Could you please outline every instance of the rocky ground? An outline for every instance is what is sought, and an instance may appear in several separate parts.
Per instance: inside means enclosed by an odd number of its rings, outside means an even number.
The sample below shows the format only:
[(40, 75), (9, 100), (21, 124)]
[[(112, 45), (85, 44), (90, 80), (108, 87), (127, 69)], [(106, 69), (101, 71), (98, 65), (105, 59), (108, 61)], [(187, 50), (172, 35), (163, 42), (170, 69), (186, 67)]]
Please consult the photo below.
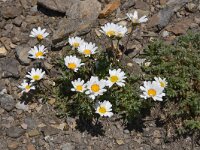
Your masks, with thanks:
[(102, 119), (100, 124), (96, 125), (85, 123), (79, 119), (70, 117), (61, 119), (57, 117), (57, 111), (54, 107), (55, 100), (51, 96), (46, 103), (40, 98), (33, 100), (28, 103), (29, 111), (24, 111), (16, 107), (16, 103), (20, 100), (20, 91), (17, 87), (21, 82), (26, 74), (35, 63), (28, 58), (28, 51), (35, 45), (37, 41), (28, 37), (32, 28), (40, 26), (47, 29), (50, 34), (48, 38), (43, 44), (47, 46), (49, 51), (47, 58), (44, 62), (44, 66), (48, 72), (48, 76), (45, 84), (50, 85), (53, 78), (59, 74), (56, 70), (54, 64), (55, 58), (59, 58), (64, 54), (62, 49), (66, 44), (66, 40), (69, 35), (78, 35), (89, 41), (93, 41), (101, 45), (105, 45), (105, 41), (98, 29), (107, 22), (114, 22), (130, 26), (124, 14), (138, 10), (140, 16), (147, 15), (149, 19), (147, 24), (142, 25), (140, 29), (133, 33), (132, 38), (128, 44), (128, 57), (138, 61), (135, 57), (136, 54), (141, 53), (147, 43), (157, 38), (164, 39), (167, 43), (171, 43), (177, 36), (185, 34), (189, 30), (200, 32), (200, 4), (199, 0), (125, 0), (47, 0), (0, 0), (0, 107), (0, 150), (72, 150), (76, 149), (101, 150), (159, 150), (163, 149), (168, 150), (179, 150), (200, 149), (200, 141), (194, 142), (191, 136), (180, 137), (174, 136), (172, 131), (168, 128), (163, 127), (156, 119), (159, 109), (152, 109), (149, 115), (145, 117), (141, 120), (127, 126), (115, 116), (110, 119)]

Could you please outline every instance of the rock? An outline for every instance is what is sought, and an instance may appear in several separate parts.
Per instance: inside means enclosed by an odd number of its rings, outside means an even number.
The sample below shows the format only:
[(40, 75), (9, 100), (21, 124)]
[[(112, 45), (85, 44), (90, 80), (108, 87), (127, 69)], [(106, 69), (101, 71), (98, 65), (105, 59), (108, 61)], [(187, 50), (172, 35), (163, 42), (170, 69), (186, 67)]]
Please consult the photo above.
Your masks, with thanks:
[(124, 141), (120, 139), (117, 139), (116, 142), (119, 146), (120, 145), (124, 144)]
[(143, 74), (142, 73), (142, 71), (140, 67), (137, 63), (133, 62), (132, 59), (131, 60), (128, 56), (124, 55), (121, 61), (121, 63), (124, 67), (125, 66), (126, 71), (130, 74), (136, 76)]
[(14, 141), (10, 142), (7, 143), (9, 144), (7, 144), (9, 149), (12, 150), (14, 150), (18, 148), (19, 144), (18, 142)]
[(17, 16), (14, 20), (13, 24), (19, 27), (21, 26), (23, 20), (21, 16)]
[(20, 110), (27, 111), (29, 111), (29, 105), (25, 104), (25, 102), (20, 102), (20, 101), (16, 103), (15, 107)]
[(8, 128), (6, 132), (7, 136), (11, 137), (12, 138), (17, 138), (21, 136), (25, 133), (25, 130), (21, 129), (23, 128), (17, 127), (11, 127), (9, 128)]
[(47, 127), (44, 127), (40, 130), (45, 133), (43, 134), (46, 136), (48, 136), (55, 135), (59, 133), (60, 131), (60, 130), (50, 126), (45, 126)]
[(186, 9), (188, 12), (192, 12), (193, 13), (197, 11), (197, 7), (199, 7), (195, 4), (193, 3), (189, 3), (186, 5)]
[(53, 44), (56, 44), (64, 39), (70, 34), (76, 31), (81, 31), (89, 27), (97, 18), (101, 9), (101, 4), (96, 0), (87, 0), (83, 1), (79, 1), (79, 3), (76, 3), (73, 5), (71, 7), (66, 13), (68, 17), (69, 18), (63, 18), (58, 24), (57, 30), (53, 32), (53, 39), (52, 37)]
[(2, 37), (1, 39), (0, 37), (0, 40), (7, 50), (10, 50), (10, 46), (12, 43), (10, 39), (6, 37)]
[(199, 18), (197, 17), (194, 18), (195, 23), (199, 24), (200, 26), (200, 16)]
[(31, 7), (30, 12), (34, 13), (38, 12), (38, 8), (36, 4), (35, 6)]
[(38, 5), (40, 5), (48, 9), (62, 13), (65, 13), (66, 11), (66, 10), (70, 9), (72, 5), (79, 2), (79, 0), (47, 0), (49, 1), (45, 0), (38, 0), (37, 3), (38, 1)]
[(74, 150), (76, 148), (70, 143), (65, 143), (61, 145), (60, 149), (63, 150)]
[(5, 47), (0, 47), (0, 57), (5, 57), (7, 55), (7, 51)]
[(17, 47), (16, 48), (16, 56), (20, 62), (21, 64), (25, 65), (29, 65), (31, 61), (28, 57), (30, 55), (28, 53), (31, 48), (25, 45), (21, 45)]
[(191, 19), (184, 19), (178, 22), (173, 25), (169, 25), (167, 28), (166, 26), (166, 30), (175, 34), (176, 35), (185, 34), (189, 27), (191, 23)]
[(160, 5), (165, 5), (167, 2), (167, 0), (160, 0), (159, 4), (160, 2)]
[(126, 1), (126, 2), (122, 4), (122, 9), (126, 9), (130, 8), (135, 5), (135, 1), (133, 0), (130, 0)]
[(12, 18), (14, 18), (20, 15), (21, 15), (22, 11), (22, 7), (20, 6), (10, 6), (6, 7), (2, 7), (0, 11), (2, 16), (7, 19)]
[(33, 144), (28, 144), (27, 146), (27, 150), (36, 150)]
[(28, 8), (28, 4), (27, 0), (20, 0), (20, 2), (23, 8), (26, 9)]
[(164, 37), (164, 38), (169, 36), (169, 32), (165, 30), (162, 32), (162, 37)]
[(6, 32), (10, 33), (11, 32), (13, 28), (13, 24), (6, 24), (4, 28), (5, 28)]
[(160, 138), (162, 137), (161, 132), (159, 130), (155, 130), (153, 133), (153, 137)]
[(154, 139), (154, 144), (158, 145), (161, 144), (161, 139), (157, 138)]
[(161, 9), (158, 13), (153, 15), (149, 20), (149, 21), (147, 25), (148, 28), (156, 27), (157, 30), (160, 30), (164, 28), (169, 22), (174, 13), (176, 12), (184, 5), (189, 1), (187, 0), (172, 0), (168, 1), (166, 5), (168, 5), (165, 8)]
[(11, 77), (18, 78), (19, 76), (18, 66), (19, 64), (17, 60), (13, 58), (4, 58), (0, 59), (0, 77), (2, 77), (6, 78)]
[(34, 137), (40, 135), (40, 132), (36, 129), (32, 130), (28, 132), (29, 137)]
[(189, 28), (193, 29), (194, 28), (198, 28), (200, 26), (196, 23), (191, 23), (189, 27)]
[(112, 1), (108, 4), (106, 5), (104, 9), (100, 12), (99, 17), (100, 18), (104, 18), (108, 16), (109, 15), (118, 8), (119, 8), (120, 4), (121, 4), (121, 0), (114, 0)]
[(137, 0), (135, 3), (135, 4), (134, 8), (137, 9), (145, 10), (149, 10), (149, 5), (147, 3), (140, 0)]
[(28, 15), (28, 17), (27, 15), (25, 20), (27, 24), (33, 24), (38, 23), (41, 19), (41, 17), (37, 15), (38, 16), (32, 16)]
[(15, 106), (15, 102), (12, 96), (7, 94), (4, 94), (0, 96), (0, 101), (1, 107), (7, 111), (11, 111)]
[(37, 127), (36, 123), (34, 119), (29, 117), (26, 117), (24, 120), (25, 124), (27, 124), (27, 126), (29, 129), (33, 129)]
[[(5, 89), (6, 88), (5, 84), (5, 80), (1, 79), (0, 80), (0, 94), (1, 96), (1, 91)], [(3, 94), (2, 93), (2, 95), (3, 95)]]

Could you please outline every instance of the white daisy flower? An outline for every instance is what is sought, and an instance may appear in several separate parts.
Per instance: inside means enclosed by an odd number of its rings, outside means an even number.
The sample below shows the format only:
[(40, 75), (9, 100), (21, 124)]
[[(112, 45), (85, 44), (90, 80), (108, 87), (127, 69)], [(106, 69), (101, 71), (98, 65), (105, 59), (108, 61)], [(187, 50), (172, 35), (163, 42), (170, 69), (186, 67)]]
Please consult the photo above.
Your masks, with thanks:
[(81, 63), (81, 59), (80, 59), (75, 56), (69, 55), (71, 56), (67, 56), (64, 58), (65, 64), (67, 67), (69, 69), (74, 70), (72, 71), (77, 72), (78, 68), (83, 65), (85, 64), (83, 63)]
[(107, 36), (110, 37), (115, 37), (118, 33), (119, 28), (117, 24), (111, 23), (106, 23), (105, 25), (100, 28), (103, 29), (99, 31), (103, 33)]
[(50, 34), (46, 32), (45, 33), (46, 29), (41, 29), (41, 27), (36, 28), (38, 29), (34, 28), (33, 28), (31, 32), (30, 37), (35, 37), (39, 40), (43, 40), (45, 38)]
[(32, 84), (27, 82), (25, 79), (22, 84), (21, 82), (21, 85), (17, 86), (21, 89), (22, 89), (22, 93), (25, 93), (23, 92), (27, 93), (31, 90), (35, 90), (35, 86), (32, 86)]
[(112, 23), (108, 23), (101, 27), (102, 31), (101, 29), (100, 31), (109, 37), (117, 37), (119, 38), (124, 37), (127, 31), (127, 28), (121, 25), (116, 24)]
[(104, 92), (108, 90), (104, 89), (106, 85), (106, 81), (104, 80), (99, 80), (99, 78), (94, 76), (93, 75), (87, 83), (86, 82), (87, 88), (88, 89), (85, 93), (88, 95), (89, 95), (90, 98), (95, 99), (95, 97), (99, 95), (103, 95)]
[(39, 81), (40, 80), (44, 77), (45, 73), (45, 71), (42, 71), (44, 70), (38, 68), (36, 69), (32, 68), (31, 72), (28, 72), (28, 75), (25, 76), (30, 79), (31, 79), (31, 82)]
[(113, 116), (112, 109), (112, 104), (108, 101), (104, 100), (103, 102), (98, 102), (98, 104), (96, 106), (96, 114), (97, 112), (100, 116), (104, 117), (102, 116), (109, 117)]
[(78, 79), (71, 82), (73, 86), (73, 88), (71, 88), (71, 91), (74, 91), (81, 92), (81, 93), (85, 91), (86, 89), (86, 84), (84, 84), (84, 80), (81, 80), (79, 77)]
[(35, 59), (44, 59), (44, 54), (48, 53), (47, 52), (47, 51), (44, 45), (40, 45), (37, 47), (38, 46), (34, 46), (34, 48), (30, 48), (32, 49), (27, 53), (29, 53), (29, 57)]
[(163, 101), (162, 97), (165, 96), (165, 92), (164, 94), (163, 89), (158, 83), (154, 81), (153, 82), (149, 81), (144, 81), (144, 85), (142, 86), (140, 86), (140, 88), (143, 92), (142, 96), (141, 94), (140, 96), (145, 99), (150, 98), (150, 97), (153, 98), (154, 101)]
[(154, 77), (155, 81), (159, 84), (160, 84), (161, 87), (164, 88), (168, 85), (167, 84), (166, 78), (163, 78), (163, 79), (159, 77)]
[(113, 70), (109, 70), (110, 77), (108, 77), (107, 84), (110, 88), (112, 85), (116, 83), (117, 85), (121, 87), (126, 85), (124, 84), (125, 80), (123, 79), (126, 79), (125, 72), (120, 69), (115, 69)]
[(138, 12), (136, 11), (134, 11), (134, 14), (130, 13), (127, 13), (128, 18), (132, 21), (133, 24), (139, 24), (147, 22), (148, 20), (147, 16), (143, 16), (140, 18), (138, 18)]
[(85, 42), (81, 44), (78, 48), (79, 53), (84, 54), (86, 58), (87, 57), (89, 56), (89, 58), (91, 54), (95, 54), (98, 47), (95, 46), (95, 43), (90, 43), (92, 42), (89, 43)]
[(124, 37), (128, 30), (125, 26), (119, 25), (117, 25), (117, 30), (116, 37), (120, 38)]
[(83, 42), (84, 44), (84, 40), (79, 37), (72, 37), (70, 38), (69, 39), (69, 44), (74, 48), (78, 48)]

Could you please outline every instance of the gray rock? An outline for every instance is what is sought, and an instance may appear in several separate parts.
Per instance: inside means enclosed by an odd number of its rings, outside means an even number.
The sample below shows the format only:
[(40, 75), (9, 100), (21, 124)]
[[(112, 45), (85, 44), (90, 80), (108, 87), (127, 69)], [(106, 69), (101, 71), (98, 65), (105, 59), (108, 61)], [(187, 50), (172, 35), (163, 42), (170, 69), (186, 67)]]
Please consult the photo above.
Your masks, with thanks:
[(140, 1), (136, 1), (135, 4), (134, 8), (139, 9), (145, 10), (149, 10), (149, 6), (146, 2)]
[(49, 136), (59, 134), (60, 130), (57, 129), (50, 126), (46, 126), (48, 127), (44, 127), (40, 130), (44, 133), (45, 136)]
[(122, 5), (122, 9), (127, 9), (135, 5), (135, 1), (133, 0), (129, 0), (127, 1), (123, 4)]
[(38, 8), (36, 4), (35, 6), (31, 7), (30, 11), (33, 13), (37, 12), (38, 10)]
[(169, 36), (169, 32), (165, 30), (162, 32), (162, 37), (164, 37), (164, 38)]
[(101, 10), (101, 3), (100, 3), (96, 0), (87, 0), (83, 1), (80, 1), (72, 4), (70, 8), (66, 11), (67, 18), (63, 18), (58, 24), (58, 26), (57, 30), (54, 31), (53, 36), (53, 43), (56, 44), (61, 41), (65, 38), (70, 34), (76, 31), (81, 31), (85, 29), (91, 25), (97, 18)]
[(11, 111), (15, 106), (15, 102), (13, 97), (12, 96), (7, 94), (4, 94), (0, 96), (0, 103), (1, 107), (7, 111)]
[(69, 9), (70, 9), (71, 5), (79, 1), (80, 0), (47, 0), (49, 1), (45, 0), (38, 0), (38, 5), (40, 5), (48, 9), (52, 9), (51, 10), (63, 13), (67, 12), (65, 11)]
[(21, 4), (25, 10), (26, 9), (28, 8), (28, 4), (27, 0), (20, 0)]
[[(12, 42), (11, 43), (11, 39), (6, 37), (1, 37), (3, 38), (0, 38), (1, 43), (4, 45), (7, 50), (10, 50), (10, 46)], [(8, 32), (7, 31), (7, 33), (8, 33)]]
[(13, 24), (6, 24), (4, 28), (6, 29), (4, 30), (8, 30), (6, 31), (10, 33), (13, 28)]
[(75, 149), (75, 145), (74, 147), (71, 143), (66, 143), (62, 144), (60, 148), (62, 149), (60, 150), (74, 150)]
[(2, 77), (6, 78), (11, 77), (18, 78), (19, 76), (18, 66), (19, 64), (17, 60), (13, 58), (4, 58), (0, 59), (0, 77)]
[(189, 3), (186, 5), (186, 9), (188, 12), (192, 12), (192, 13), (196, 12), (198, 8), (197, 7), (199, 6), (193, 3)]
[(14, 18), (20, 15), (21, 15), (22, 11), (22, 7), (20, 6), (10, 6), (6, 7), (2, 7), (0, 11), (2, 16), (7, 19), (12, 18)]
[(125, 55), (124, 55), (121, 61), (121, 63), (125, 68), (128, 73), (134, 76), (137, 75), (135, 76), (140, 75), (142, 74), (142, 71), (139, 65), (127, 56)]
[(21, 26), (23, 20), (21, 16), (19, 16), (15, 18), (13, 24), (19, 27)]
[(11, 137), (12, 138), (17, 138), (21, 136), (25, 133), (25, 130), (21, 129), (23, 128), (17, 127), (11, 127), (9, 128), (8, 128), (6, 132), (7, 136)]
[(24, 65), (28, 65), (31, 61), (28, 57), (29, 54), (28, 53), (31, 48), (27, 46), (21, 46), (23, 45), (19, 46), (16, 48), (16, 56), (20, 62), (20, 63)]
[(27, 117), (24, 119), (25, 125), (26, 123), (29, 129), (33, 129), (37, 127), (36, 123), (34, 119), (29, 117)]
[(41, 19), (41, 17), (37, 15), (38, 16), (33, 16), (29, 15), (25, 17), (27, 18), (25, 20), (27, 24), (34, 24), (40, 21)]
[(6, 89), (5, 84), (4, 80), (0, 80), (0, 96), (2, 92), (3, 89), (4, 91), (5, 87)]
[(176, 12), (190, 0), (169, 0), (167, 3), (165, 8), (161, 9), (158, 13), (153, 15), (150, 19), (147, 26), (148, 28), (157, 27), (158, 30), (160, 30), (164, 28), (169, 22), (174, 13)]

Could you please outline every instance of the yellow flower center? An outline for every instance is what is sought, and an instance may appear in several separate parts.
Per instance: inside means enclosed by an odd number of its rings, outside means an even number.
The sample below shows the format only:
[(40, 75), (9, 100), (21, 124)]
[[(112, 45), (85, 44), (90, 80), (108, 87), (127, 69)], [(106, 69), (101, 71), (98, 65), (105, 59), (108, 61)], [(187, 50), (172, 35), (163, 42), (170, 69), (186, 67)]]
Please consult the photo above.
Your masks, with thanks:
[(40, 78), (40, 76), (38, 75), (34, 75), (33, 78), (35, 80), (39, 80)]
[(77, 67), (75, 63), (69, 63), (68, 66), (69, 69), (73, 69), (73, 70)]
[(119, 77), (118, 79), (118, 76), (111, 76), (110, 79), (110, 81), (114, 83), (118, 81)]
[(164, 82), (160, 82), (160, 86), (164, 88), (165, 87), (165, 83)]
[(98, 84), (94, 84), (91, 86), (91, 90), (94, 92), (98, 92), (100, 89), (99, 85)]
[(90, 55), (91, 54), (91, 50), (87, 49), (85, 49), (83, 53), (86, 55)]
[(148, 91), (148, 95), (152, 97), (156, 96), (156, 90), (154, 89), (149, 89)]
[(25, 88), (26, 90), (30, 90), (28, 89), (32, 88), (28, 85), (26, 85)]
[(77, 85), (76, 88), (77, 91), (82, 91), (83, 90), (83, 86), (81, 85)]
[(37, 58), (43, 56), (43, 52), (39, 51), (34, 55), (37, 57)]
[(99, 109), (99, 112), (103, 114), (105, 114), (107, 112), (105, 107), (103, 106), (102, 105)]
[(111, 30), (110, 30), (106, 32), (106, 35), (110, 37), (115, 36), (115, 31)]
[(77, 42), (75, 42), (71, 45), (75, 48), (78, 48), (79, 47), (79, 43)]
[(37, 37), (38, 40), (42, 40), (44, 38), (42, 34), (38, 34)]

